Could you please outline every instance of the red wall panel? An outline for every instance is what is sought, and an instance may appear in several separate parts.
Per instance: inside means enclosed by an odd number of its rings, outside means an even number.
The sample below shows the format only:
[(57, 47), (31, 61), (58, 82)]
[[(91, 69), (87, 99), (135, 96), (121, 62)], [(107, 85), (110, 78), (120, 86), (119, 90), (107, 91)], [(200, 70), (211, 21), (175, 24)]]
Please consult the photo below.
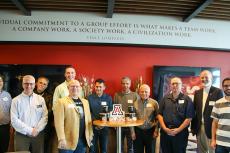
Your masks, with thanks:
[(77, 68), (77, 74), (83, 74), (88, 76), (92, 76), (104, 78), (107, 82), (108, 89), (107, 91), (111, 94), (120, 89), (119, 83), (122, 76), (130, 76), (133, 80), (142, 74), (143, 80), (151, 86), (152, 84), (152, 65), (163, 65), (178, 66), (217, 67), (221, 68), (221, 73), (222, 79), (225, 77), (230, 76), (230, 52), (207, 51), (201, 50), (177, 49), (150, 48), (142, 47), (128, 47), (106, 46), (90, 46), (68, 45), (33, 45), (11, 44), (0, 44), (0, 64), (70, 64)]

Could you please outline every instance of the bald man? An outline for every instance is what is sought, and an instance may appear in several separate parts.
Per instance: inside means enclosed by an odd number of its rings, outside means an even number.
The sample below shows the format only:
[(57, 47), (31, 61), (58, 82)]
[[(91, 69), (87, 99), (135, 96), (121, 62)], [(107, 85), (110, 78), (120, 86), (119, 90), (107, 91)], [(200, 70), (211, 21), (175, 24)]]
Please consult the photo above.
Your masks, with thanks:
[(22, 82), (23, 92), (12, 100), (11, 111), (11, 123), (16, 132), (15, 131), (14, 143), (15, 147), (15, 151), (29, 151), (30, 147), (33, 153), (43, 153), (44, 151), (44, 135), (43, 131), (47, 123), (48, 119), (48, 112), (47, 110), (45, 101), (43, 97), (34, 93), (33, 91), (35, 87), (35, 78), (31, 75), (25, 75), (23, 78)]
[(197, 142), (198, 152), (201, 153), (214, 153), (214, 150), (210, 147), (211, 139), (211, 132), (212, 122), (211, 113), (214, 105), (216, 101), (223, 97), (223, 93), (220, 89), (213, 86), (212, 85), (212, 80), (213, 78), (211, 72), (207, 70), (205, 70), (200, 73), (200, 77), (202, 84), (202, 89), (199, 90), (195, 92), (194, 99), (194, 105), (196, 113), (195, 117), (192, 121), (191, 128), (193, 134), (197, 136)]
[(186, 149), (188, 141), (188, 128), (192, 119), (194, 116), (194, 106), (191, 99), (186, 95), (182, 93), (182, 82), (180, 78), (176, 77), (175, 77), (171, 79), (170, 84), (171, 92), (163, 97), (159, 104), (159, 112), (158, 117), (157, 115), (161, 127), (160, 140), (162, 143), (160, 144), (163, 153), (186, 153)]
[(78, 80), (72, 80), (70, 82), (69, 80), (67, 87), (69, 91), (69, 95), (58, 100), (54, 107), (53, 106), (54, 116), (55, 126), (58, 138), (58, 143), (59, 153), (85, 153), (87, 147), (90, 147), (92, 139), (93, 139), (93, 133), (91, 115), (90, 110), (89, 103), (86, 99), (80, 98), (80, 93), (81, 95), (82, 88)]
[(158, 125), (157, 127), (158, 122), (157, 119), (156, 119), (159, 107), (157, 101), (156, 101), (148, 96), (150, 96), (150, 88), (147, 84), (143, 84), (142, 86), (141, 84), (139, 91), (140, 99), (134, 102), (134, 106), (136, 110), (137, 118), (143, 120), (144, 120), (144, 124), (135, 128), (135, 131), (132, 130), (132, 138), (134, 141), (134, 152), (137, 153), (151, 153), (155, 152), (155, 139), (158, 135)]

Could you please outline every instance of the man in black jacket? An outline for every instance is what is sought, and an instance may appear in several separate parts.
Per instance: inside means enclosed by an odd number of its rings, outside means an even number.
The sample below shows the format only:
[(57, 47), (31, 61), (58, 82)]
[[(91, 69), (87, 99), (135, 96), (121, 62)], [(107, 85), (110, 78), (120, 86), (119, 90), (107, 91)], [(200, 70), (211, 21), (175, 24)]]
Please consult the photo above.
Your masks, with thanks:
[(42, 76), (38, 78), (36, 84), (36, 89), (33, 91), (37, 94), (42, 96), (45, 100), (47, 109), (48, 109), (48, 122), (45, 128), (45, 133), (44, 142), (45, 140), (44, 147), (44, 153), (51, 153), (53, 137), (55, 130), (53, 125), (54, 119), (52, 109), (52, 101), (53, 95), (48, 92), (47, 89), (49, 83), (49, 79), (46, 77)]
[(200, 77), (202, 84), (203, 88), (195, 92), (194, 99), (194, 105), (196, 113), (195, 117), (193, 118), (191, 128), (193, 135), (197, 135), (197, 142), (198, 152), (201, 153), (214, 153), (214, 150), (210, 147), (211, 137), (211, 133), (212, 119), (210, 116), (214, 105), (217, 100), (223, 97), (223, 93), (222, 93), (221, 89), (212, 86), (212, 75), (210, 71), (206, 70), (205, 70), (200, 73)]

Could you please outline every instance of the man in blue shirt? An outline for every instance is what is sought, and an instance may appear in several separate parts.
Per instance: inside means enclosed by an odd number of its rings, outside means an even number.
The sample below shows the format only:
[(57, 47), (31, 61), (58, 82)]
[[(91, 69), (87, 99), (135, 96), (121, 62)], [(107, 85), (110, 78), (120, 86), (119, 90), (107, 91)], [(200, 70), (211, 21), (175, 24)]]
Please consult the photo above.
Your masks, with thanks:
[(159, 112), (158, 117), (157, 115), (161, 128), (161, 134), (160, 138), (162, 143), (161, 144), (161, 148), (163, 153), (186, 153), (186, 149), (188, 140), (188, 127), (194, 115), (194, 108), (192, 100), (186, 95), (181, 92), (182, 86), (182, 82), (180, 78), (176, 77), (172, 78), (170, 83), (171, 91), (169, 94), (165, 95), (159, 104)]
[(4, 83), (4, 79), (2, 75), (0, 75), (0, 153), (3, 153), (7, 151), (9, 143), (10, 137), (10, 111), (12, 99), (10, 94), (7, 92), (3, 90)]
[[(92, 119), (93, 120), (98, 120), (101, 118), (99, 114), (103, 112), (103, 107), (108, 106), (108, 110), (111, 111), (112, 109), (112, 97), (104, 93), (105, 87), (106, 89), (104, 80), (101, 79), (97, 79), (95, 82), (95, 92), (88, 97)], [(105, 153), (107, 152), (108, 136), (108, 127), (105, 127), (93, 126), (94, 137), (93, 138), (93, 144), (90, 149), (90, 152), (93, 153), (97, 153), (99, 152), (98, 147), (98, 141), (99, 141), (101, 153)]]

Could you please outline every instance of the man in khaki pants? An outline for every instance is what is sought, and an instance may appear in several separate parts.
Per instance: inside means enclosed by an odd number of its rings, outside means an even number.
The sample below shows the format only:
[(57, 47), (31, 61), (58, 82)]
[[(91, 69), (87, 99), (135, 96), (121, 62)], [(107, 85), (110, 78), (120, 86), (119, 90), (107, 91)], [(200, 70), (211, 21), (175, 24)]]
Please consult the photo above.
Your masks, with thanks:
[(197, 142), (198, 152), (201, 153), (214, 153), (214, 150), (210, 147), (211, 137), (211, 132), (212, 122), (211, 113), (214, 105), (217, 100), (223, 97), (223, 93), (220, 89), (213, 86), (212, 85), (212, 75), (210, 71), (206, 70), (205, 70), (200, 73), (200, 77), (202, 84), (202, 89), (196, 91), (194, 97), (194, 107), (196, 112), (195, 116), (192, 121), (191, 128), (192, 133), (197, 136)]

